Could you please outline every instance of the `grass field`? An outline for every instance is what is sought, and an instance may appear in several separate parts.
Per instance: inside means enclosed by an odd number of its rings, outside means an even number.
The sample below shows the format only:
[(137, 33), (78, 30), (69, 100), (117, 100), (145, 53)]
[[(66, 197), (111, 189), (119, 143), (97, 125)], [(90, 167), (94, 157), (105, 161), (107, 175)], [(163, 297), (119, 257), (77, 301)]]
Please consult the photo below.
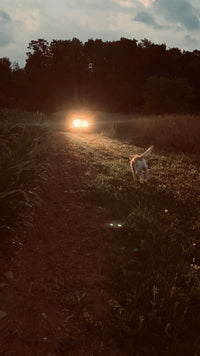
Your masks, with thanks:
[(47, 178), (47, 152), (49, 148), (49, 139), (47, 134), (48, 129), (41, 124), (41, 119), (40, 114), (26, 113), (15, 111), (2, 110), (0, 113), (0, 147), (1, 151), (0, 160), (0, 190), (0, 210), (1, 214), (0, 221), (0, 235), (4, 237), (10, 234), (15, 234), (25, 227), (31, 226), (32, 212), (34, 206), (40, 204), (39, 189), (40, 183)]
[[(107, 282), (106, 288), (112, 297), (109, 310), (103, 320), (89, 320), (87, 327), (102, 338), (103, 342), (113, 342), (123, 355), (200, 355), (199, 325), (200, 315), (200, 244), (199, 240), (200, 222), (200, 174), (199, 159), (200, 137), (200, 123), (197, 117), (182, 117), (143, 118), (132, 121), (131, 116), (109, 115), (109, 124), (105, 123), (106, 115), (98, 114), (101, 123), (94, 128), (95, 133), (75, 134), (71, 132), (63, 132), (67, 140), (76, 144), (77, 150), (74, 154), (84, 163), (87, 169), (83, 178), (84, 186), (83, 201), (90, 200), (96, 205), (106, 208), (110, 214), (110, 225), (105, 226), (109, 248), (105, 252), (105, 261), (104, 272)], [(39, 194), (41, 183), (49, 176), (48, 153), (51, 146), (49, 128), (53, 126), (57, 130), (54, 119), (49, 120), (39, 114), (11, 113), (3, 111), (1, 115), (1, 132), (0, 136), (1, 154), (0, 162), (1, 168), (1, 190), (0, 194), (1, 212), (1, 232), (3, 236), (10, 231), (15, 232), (30, 224), (33, 206), (40, 202)], [(148, 158), (151, 179), (147, 185), (133, 184), (128, 157), (135, 153), (142, 153), (150, 144), (155, 144), (155, 150)], [(99, 349), (98, 355), (103, 355)]]
[(193, 115), (177, 115), (173, 114), (167, 115), (148, 116), (142, 115), (128, 115), (97, 112), (93, 114), (93, 127), (96, 132), (102, 132), (111, 137), (127, 140), (133, 144), (139, 146), (155, 144), (158, 148), (172, 152), (190, 153), (199, 156), (200, 148), (200, 117)]
[[(123, 158), (135, 153), (142, 152), (144, 148), (125, 143), (117, 139), (112, 139), (100, 134), (76, 136), (72, 132), (66, 136), (78, 145), (80, 158), (84, 161), (89, 170), (85, 173), (90, 179), (85, 192), (86, 198), (101, 206), (109, 208), (112, 219), (113, 227), (108, 228), (107, 238), (110, 244), (109, 250), (105, 251), (106, 261), (106, 273), (109, 275), (107, 289), (113, 296), (113, 301), (109, 313), (101, 323), (105, 340), (112, 338), (121, 352), (125, 352), (129, 355), (197, 355), (200, 351), (199, 345), (200, 293), (199, 269), (200, 259), (199, 231), (200, 223), (200, 186), (199, 182), (200, 172), (198, 159), (185, 154), (163, 152), (156, 147), (154, 152), (148, 159), (151, 179), (150, 183), (143, 185), (133, 183), (128, 161)], [(123, 227), (116, 227), (119, 222)]]

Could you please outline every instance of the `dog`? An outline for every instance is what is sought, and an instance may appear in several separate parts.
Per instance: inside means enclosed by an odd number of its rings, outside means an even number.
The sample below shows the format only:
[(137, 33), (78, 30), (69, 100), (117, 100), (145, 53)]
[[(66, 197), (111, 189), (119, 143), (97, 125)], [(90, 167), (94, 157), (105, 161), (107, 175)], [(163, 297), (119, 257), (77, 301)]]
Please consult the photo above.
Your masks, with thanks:
[(146, 162), (145, 157), (149, 155), (152, 151), (154, 147), (152, 144), (143, 154), (139, 155), (129, 156), (131, 170), (132, 172), (134, 182), (136, 182), (136, 178), (139, 177), (139, 179), (140, 183), (144, 183), (146, 180), (146, 183), (149, 179), (148, 171), (148, 167)]

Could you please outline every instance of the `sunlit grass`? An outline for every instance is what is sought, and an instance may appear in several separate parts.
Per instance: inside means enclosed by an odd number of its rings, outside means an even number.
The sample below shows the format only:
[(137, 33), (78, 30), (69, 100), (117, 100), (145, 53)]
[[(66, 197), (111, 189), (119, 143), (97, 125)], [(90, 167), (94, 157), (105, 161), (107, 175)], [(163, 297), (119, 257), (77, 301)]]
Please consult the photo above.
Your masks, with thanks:
[(110, 114), (97, 112), (94, 128), (97, 132), (102, 132), (112, 137), (128, 140), (130, 142), (136, 145), (149, 145), (153, 144), (160, 148), (165, 149), (171, 152), (176, 151), (187, 153), (197, 154), (200, 150), (200, 116), (188, 115), (175, 115), (177, 114), (147, 116), (143, 115), (136, 115)]
[[(80, 161), (84, 160), (87, 170), (88, 183), (86, 197), (95, 203), (107, 208), (111, 217), (110, 222), (106, 228), (109, 247), (105, 252), (105, 268), (108, 274), (107, 289), (116, 303), (111, 303), (109, 311), (101, 321), (103, 325), (102, 339), (111, 340), (123, 353), (132, 354), (132, 349), (137, 354), (145, 355), (164, 354), (168, 355), (189, 354), (199, 354), (199, 327), (200, 311), (199, 307), (200, 287), (198, 263), (199, 259), (199, 234), (200, 218), (198, 177), (200, 173), (197, 157), (180, 153), (171, 153), (156, 146), (154, 152), (148, 158), (148, 163), (150, 167), (150, 181), (147, 185), (133, 184), (128, 158), (131, 154), (140, 153), (149, 146), (147, 142), (144, 147), (134, 145), (102, 135), (75, 135), (68, 133), (67, 137), (77, 145), (77, 149), (74, 154)], [(126, 221), (122, 227), (116, 229), (113, 221), (118, 220)]]

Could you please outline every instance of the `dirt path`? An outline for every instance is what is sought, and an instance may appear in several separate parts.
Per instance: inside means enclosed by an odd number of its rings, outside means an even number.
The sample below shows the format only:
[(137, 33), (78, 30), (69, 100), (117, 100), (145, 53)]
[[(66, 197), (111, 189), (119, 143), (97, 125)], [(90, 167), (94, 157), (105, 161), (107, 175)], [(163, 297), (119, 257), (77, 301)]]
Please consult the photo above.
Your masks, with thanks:
[(66, 142), (64, 135), (55, 134), (54, 150), (50, 153), (51, 175), (43, 190), (43, 196), (44, 202), (41, 208), (37, 208), (34, 220), (34, 225), (27, 234), (14, 243), (12, 247), (1, 251), (0, 304), (0, 310), (7, 314), (0, 314), (0, 356), (22, 356), (87, 355), (119, 355), (115, 350), (101, 353), (101, 337), (90, 331), (96, 327), (101, 328), (100, 320), (108, 308), (109, 298), (105, 289), (105, 249), (107, 248), (105, 223), (108, 219), (108, 213), (103, 208), (94, 206), (88, 202), (84, 201), (83, 194), (87, 177), (87, 167), (79, 159), (78, 152), (74, 143)]

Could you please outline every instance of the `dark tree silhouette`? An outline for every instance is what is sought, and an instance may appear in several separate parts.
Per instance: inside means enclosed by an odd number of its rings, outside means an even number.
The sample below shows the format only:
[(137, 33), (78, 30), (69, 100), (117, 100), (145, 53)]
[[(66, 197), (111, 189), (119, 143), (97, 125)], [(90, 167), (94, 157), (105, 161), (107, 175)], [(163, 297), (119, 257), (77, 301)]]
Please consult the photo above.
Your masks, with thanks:
[(10, 100), (12, 88), (11, 68), (11, 63), (9, 59), (5, 57), (4, 58), (0, 58), (0, 106), (10, 106)]
[(155, 44), (146, 38), (139, 42), (134, 39), (121, 38), (117, 41), (103, 41), (99, 39), (90, 39), (83, 44), (77, 37), (70, 40), (54, 40), (50, 43), (44, 39), (33, 40), (29, 43), (25, 68), (20, 68), (16, 65), (12, 65), (8, 58), (0, 58), (0, 106), (13, 106), (46, 111), (55, 111), (78, 105), (86, 105), (93, 109), (108, 110), (118, 112), (178, 112), (185, 111), (200, 112), (200, 104), (198, 98), (200, 94), (200, 51), (196, 50), (192, 52), (181, 50), (177, 48), (171, 48), (167, 49), (165, 44)]
[(173, 78), (159, 77), (155, 76), (150, 78), (146, 81), (145, 90), (145, 104), (147, 111), (155, 113), (163, 113), (161, 112), (170, 113), (175, 113), (173, 112), (182, 113), (187, 113), (191, 111), (192, 106), (194, 99), (194, 91), (185, 78)]

